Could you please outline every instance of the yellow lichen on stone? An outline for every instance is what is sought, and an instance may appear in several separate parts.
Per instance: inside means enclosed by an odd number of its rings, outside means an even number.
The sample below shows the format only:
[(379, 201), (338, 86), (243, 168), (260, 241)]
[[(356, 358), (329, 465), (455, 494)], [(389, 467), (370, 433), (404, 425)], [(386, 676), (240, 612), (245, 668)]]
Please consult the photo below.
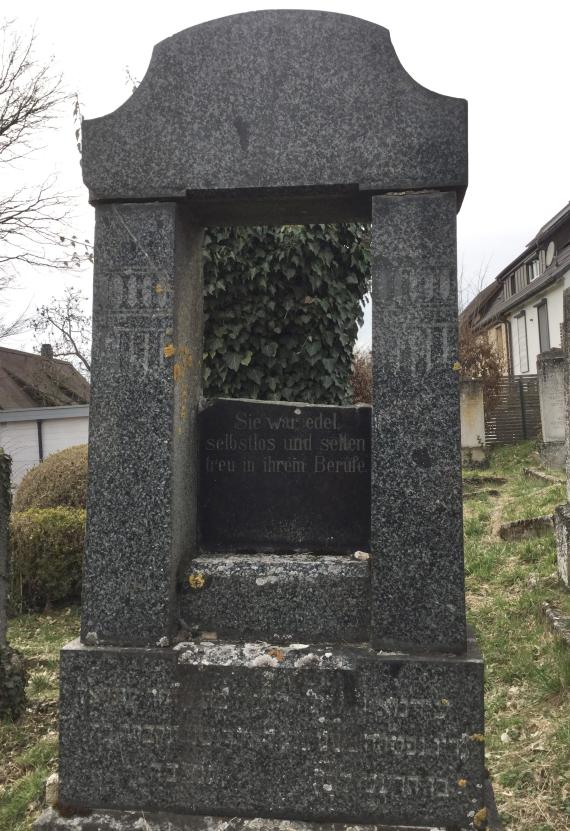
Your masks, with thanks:
[(465, 788), (467, 784), (467, 780), (463, 778), (462, 778), (457, 781), (457, 785), (461, 788)]
[(274, 658), (278, 661), (280, 662), (284, 660), (285, 656), (285, 654), (283, 650), (278, 648), (273, 648), (268, 651), (269, 655)]
[(475, 733), (468, 736), (471, 741), (481, 742), (481, 743), (485, 741), (485, 737), (484, 734), (479, 733)]
[(170, 358), (174, 356), (176, 352), (176, 347), (172, 344), (167, 344), (164, 348), (163, 353), (165, 358)]
[(444, 706), (449, 706), (449, 700), (444, 698), (442, 700), (441, 698), (440, 704)]
[(484, 831), (487, 827), (487, 808), (482, 808), (474, 814), (473, 823), (474, 828), (478, 831)]
[(203, 573), (197, 573), (191, 574), (188, 578), (188, 582), (191, 588), (195, 590), (203, 589), (206, 583), (205, 577)]
[(461, 366), (460, 362), (456, 360), (453, 364), (451, 368), (455, 371), (459, 371), (461, 370)]
[(162, 285), (161, 283), (157, 283), (154, 288), (154, 290), (157, 294), (161, 294), (164, 293), (165, 289)]

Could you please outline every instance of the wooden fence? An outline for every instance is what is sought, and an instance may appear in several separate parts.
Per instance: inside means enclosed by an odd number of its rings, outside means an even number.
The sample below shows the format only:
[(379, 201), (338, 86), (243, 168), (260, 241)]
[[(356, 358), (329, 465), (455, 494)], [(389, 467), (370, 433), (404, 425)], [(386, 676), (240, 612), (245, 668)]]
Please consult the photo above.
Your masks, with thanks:
[(526, 439), (537, 438), (541, 433), (541, 423), (537, 375), (506, 377), (500, 381), (497, 394), (492, 401), (485, 400), (485, 441), (486, 445), (514, 443)]

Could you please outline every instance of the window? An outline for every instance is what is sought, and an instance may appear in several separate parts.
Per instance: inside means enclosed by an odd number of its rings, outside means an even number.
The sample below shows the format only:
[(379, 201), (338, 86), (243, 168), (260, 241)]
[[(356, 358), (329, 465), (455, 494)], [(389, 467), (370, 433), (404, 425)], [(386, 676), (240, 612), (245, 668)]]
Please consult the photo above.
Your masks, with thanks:
[(526, 323), (526, 314), (524, 311), (516, 317), (519, 364), (519, 372), (522, 373), (528, 372), (529, 368)]
[(516, 279), (515, 274), (512, 274), (510, 278), (510, 292), (511, 296), (515, 294), (516, 292)]
[(527, 284), (539, 276), (540, 272), (540, 265), (538, 257), (526, 263), (527, 273)]
[(550, 349), (549, 327), (548, 314), (547, 300), (545, 299), (537, 306), (540, 352), (544, 352)]

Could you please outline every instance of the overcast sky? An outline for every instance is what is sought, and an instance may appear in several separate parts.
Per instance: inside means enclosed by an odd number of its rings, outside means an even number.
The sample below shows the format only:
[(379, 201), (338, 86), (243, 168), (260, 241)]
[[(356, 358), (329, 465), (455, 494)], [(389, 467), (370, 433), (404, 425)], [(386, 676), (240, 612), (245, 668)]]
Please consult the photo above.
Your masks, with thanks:
[[(0, 16), (15, 20), (20, 31), (35, 25), (39, 58), (53, 58), (55, 68), (63, 73), (67, 89), (79, 94), (85, 118), (103, 115), (117, 108), (130, 94), (126, 69), (138, 80), (144, 76), (154, 43), (182, 29), (227, 14), (266, 8), (310, 8), (356, 15), (387, 27), (402, 64), (419, 83), (439, 93), (466, 98), (469, 104), (470, 185), (458, 220), (459, 266), (466, 289), (473, 292), (483, 271), (488, 282), (522, 250), (538, 229), (570, 199), (570, 131), (568, 33), (570, 29), (570, 3), (566, 0), (504, 2), (485, 0), (376, 0), (372, 2), (253, 3), (216, 1), (201, 5), (171, 0), (150, 3), (145, 0), (101, 0), (87, 5), (65, 0), (0, 0)], [(78, 236), (92, 238), (93, 217), (81, 180), (70, 106), (63, 112), (59, 127), (42, 139), (44, 149), (12, 175), (30, 183), (55, 173), (61, 189), (76, 193)], [(30, 309), (63, 291), (66, 280), (90, 290), (90, 274), (66, 279), (58, 273), (20, 273), (19, 289), (9, 295), (13, 313), (28, 305)], [(34, 339), (28, 332), (10, 343), (21, 348), (32, 348)], [(369, 326), (365, 326), (363, 341), (369, 339)]]

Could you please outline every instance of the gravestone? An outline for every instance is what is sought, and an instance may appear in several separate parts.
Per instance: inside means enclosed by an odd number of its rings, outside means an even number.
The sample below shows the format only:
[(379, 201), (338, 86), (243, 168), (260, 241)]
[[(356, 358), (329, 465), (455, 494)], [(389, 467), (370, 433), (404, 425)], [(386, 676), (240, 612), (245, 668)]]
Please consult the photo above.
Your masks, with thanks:
[(0, 718), (8, 715), (15, 719), (22, 713), (25, 703), (25, 689), (27, 674), (23, 656), (8, 643), (8, 595), (9, 573), (9, 521), (11, 505), (11, 458), (0, 449)]
[[(455, 219), (467, 183), (466, 104), (423, 88), (402, 69), (384, 28), (352, 17), (313, 11), (264, 11), (228, 17), (186, 30), (156, 46), (147, 74), (129, 101), (111, 115), (83, 123), (83, 174), (96, 210), (93, 368), (87, 537), (81, 638), (61, 651), (60, 804), (37, 821), (37, 829), (131, 828), (174, 829), (277, 828), (283, 819), (301, 829), (334, 826), (485, 828), (483, 744), (483, 663), (465, 624), (462, 547)], [(201, 242), (205, 224), (348, 221), (372, 220), (374, 402), (370, 409), (278, 403), (201, 399), (202, 315)]]
[(564, 469), (566, 460), (564, 390), (564, 354), (561, 348), (554, 348), (537, 356), (537, 368), (538, 388), (542, 430), (542, 443), (540, 449), (540, 457), (543, 464), (551, 468)]
[(557, 548), (557, 562), (559, 578), (565, 586), (570, 588), (570, 457), (569, 453), (570, 443), (570, 359), (569, 355), (570, 339), (570, 289), (565, 289), (563, 296), (563, 313), (562, 346), (564, 358), (564, 404), (567, 498), (566, 503), (556, 508), (554, 514), (554, 523)]

